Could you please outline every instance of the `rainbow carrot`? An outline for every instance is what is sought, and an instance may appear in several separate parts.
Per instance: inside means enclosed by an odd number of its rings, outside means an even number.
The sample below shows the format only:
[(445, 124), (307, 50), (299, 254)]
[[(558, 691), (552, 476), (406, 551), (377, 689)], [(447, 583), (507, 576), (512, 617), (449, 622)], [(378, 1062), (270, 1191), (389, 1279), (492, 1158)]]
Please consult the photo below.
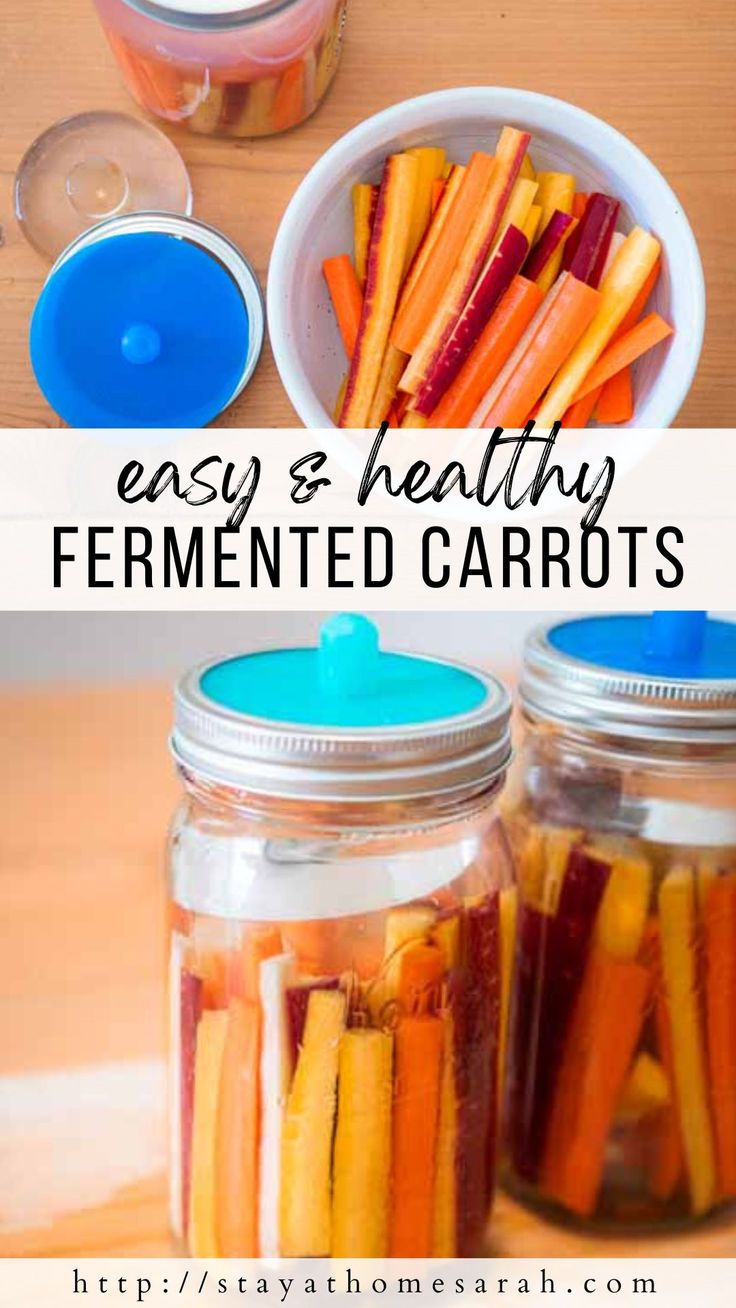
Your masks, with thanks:
[(505, 1075), (508, 1032), (511, 1002), (512, 981), (518, 907), (518, 891), (516, 886), (510, 886), (500, 890), (499, 901), (500, 945), (501, 956), (500, 979), (500, 1010), (499, 1033), (498, 1078), (498, 1104), (501, 1111)]
[[(572, 175), (563, 173), (542, 171), (538, 175), (539, 190), (537, 198), (542, 210), (539, 223), (540, 243), (547, 231), (555, 213), (572, 216), (577, 226), (577, 216), (573, 214), (574, 190), (575, 180)], [(561, 269), (565, 243), (575, 229), (571, 224), (565, 231), (565, 240), (557, 243), (545, 265), (532, 280), (537, 280), (540, 287), (545, 293), (553, 286)]]
[(189, 1251), (192, 1257), (218, 1257), (216, 1189), (216, 1162), (217, 1120), (221, 1075), (228, 1025), (228, 1012), (224, 1010), (204, 1011), (197, 1026), (192, 1142), (190, 1205), (188, 1232)]
[(473, 226), (477, 211), (490, 186), (496, 165), (493, 157), (477, 151), (471, 158), (456, 188), (452, 187), (453, 177), (436, 215), (437, 236), (424, 262), (423, 268), (406, 299), (402, 302), (391, 333), (391, 342), (409, 356), (416, 348), (430, 322), (438, 301), (462, 253)]
[(407, 252), (407, 267), (411, 263), (428, 228), (432, 211), (432, 191), (436, 182), (442, 180), (442, 175), (446, 160), (445, 149), (434, 147), (411, 148), (408, 153), (418, 161), (417, 178)]
[(596, 288), (602, 277), (615, 228), (620, 205), (618, 201), (603, 193), (592, 193), (588, 197), (584, 214), (571, 238), (566, 244), (562, 259), (562, 269), (569, 271), (577, 278)]
[(437, 1138), (443, 1041), (443, 1024), (439, 1018), (428, 1016), (400, 1017), (395, 1034), (395, 1071), (393, 1113), (393, 1161), (392, 1200), (389, 1251), (391, 1257), (430, 1257), (432, 1252), (434, 1209), (435, 1152)]
[[(427, 377), (430, 367), (450, 338), (457, 322), (485, 266), (495, 241), (530, 135), (505, 126), (499, 139), (496, 156), (496, 168), (448, 282), (442, 289), (420, 337), (409, 349), (412, 357), (401, 381), (401, 388), (411, 394), (416, 394)], [(407, 348), (395, 333), (392, 340), (401, 348)]]
[(388, 913), (385, 927), (384, 961), (381, 973), (375, 980), (368, 993), (368, 1004), (372, 1019), (378, 1025), (382, 1024), (385, 1008), (396, 1001), (404, 957), (407, 950), (418, 943), (426, 942), (436, 919), (436, 912), (433, 907), (423, 904), (412, 904), (393, 909)]
[(598, 395), (595, 411), (595, 420), (603, 425), (611, 425), (630, 421), (634, 413), (632, 376), (630, 367), (625, 367), (592, 393)]
[(352, 187), (355, 269), (361, 290), (365, 287), (369, 250), (378, 194), (378, 187), (368, 184), (358, 183)]
[(704, 907), (703, 920), (706, 966), (706, 1011), (711, 1093), (718, 1162), (719, 1189), (722, 1198), (736, 1197), (736, 876), (718, 876), (708, 889)]
[(258, 1156), (260, 1108), (259, 1060), (260, 1056), (260, 1010), (257, 1004), (235, 999), (230, 1005), (223, 1057), (217, 1116), (215, 1152), (215, 1197), (217, 1246), (220, 1257), (258, 1257), (258, 1209), (259, 1179)]
[(698, 993), (695, 884), (692, 869), (677, 867), (666, 876), (659, 888), (659, 907), (663, 976), (672, 1033), (673, 1063), (681, 1132), (689, 1183), (692, 1210), (696, 1214), (705, 1213), (714, 1203), (717, 1182), (714, 1144), (709, 1110), (705, 1050), (700, 1024)]
[[(600, 297), (598, 293), (568, 274), (562, 273), (559, 295), (544, 301), (537, 318), (532, 338), (507, 381), (490, 405), (483, 422), (484, 427), (521, 427), (531, 409), (540, 398), (550, 381), (591, 322), (598, 308)], [(546, 314), (543, 309), (548, 302), (549, 310)]]
[[(529, 254), (522, 270), (525, 277), (537, 283), (542, 291), (546, 293), (554, 283), (555, 278), (552, 273), (555, 262), (559, 263), (565, 242), (574, 230), (577, 220), (560, 210), (554, 210), (536, 245)], [(554, 258), (559, 254), (559, 259)]]
[(579, 220), (583, 217), (587, 203), (588, 197), (587, 193), (580, 193), (576, 192), (573, 198), (572, 211), (572, 215)]
[(339, 1059), (339, 1095), (334, 1150), (334, 1188), (331, 1254), (337, 1258), (382, 1258), (388, 1254), (391, 1173), (392, 1123), (392, 1078), (393, 1040), (389, 1034), (375, 1029), (356, 1029), (345, 1032), (340, 1042)]
[(578, 1216), (590, 1217), (595, 1209), (603, 1173), (605, 1150), (615, 1109), (642, 1032), (650, 989), (650, 973), (639, 963), (612, 957), (595, 946), (591, 954), (567, 1040), (567, 1053), (559, 1072), (554, 1106), (549, 1120), (548, 1145), (543, 1168), (542, 1183), (546, 1192)]
[(378, 381), (368, 419), (369, 429), (377, 428), (386, 418), (396, 399), (399, 383), (407, 363), (408, 356), (398, 349), (389, 341), (385, 350)]
[(300, 59), (290, 65), (281, 73), (274, 101), (271, 120), (274, 131), (278, 132), (286, 130), (300, 123), (305, 115), (306, 72), (304, 60)]
[(407, 1016), (432, 1013), (438, 1008), (441, 996), (441, 984), (445, 971), (445, 963), (442, 951), (434, 944), (419, 942), (410, 945), (402, 951), (400, 958), (398, 987), (396, 996), (399, 1014)]
[(280, 1251), (282, 1257), (328, 1256), (332, 1245), (332, 1145), (335, 1117), (338, 1068), (338, 1053), (345, 1022), (346, 999), (340, 990), (315, 990), (310, 994), (304, 1038), (285, 1111), (282, 1140), (280, 1210)]
[(650, 349), (669, 337), (673, 329), (656, 313), (651, 313), (642, 319), (624, 335), (620, 336), (605, 349), (596, 363), (591, 369), (575, 396), (575, 402), (592, 390), (604, 384)]
[(286, 1024), (292, 1060), (296, 1062), (303, 1043), (310, 998), (314, 991), (337, 990), (339, 986), (339, 978), (320, 978), (313, 980), (300, 982), (287, 987), (285, 994)]
[(521, 338), (542, 301), (542, 292), (524, 277), (516, 276), (502, 298), (456, 378), (431, 416), (432, 426), (438, 428), (465, 428), (486, 392)]
[(592, 417), (603, 388), (602, 387), (587, 395), (581, 400), (569, 406), (562, 418), (562, 426), (566, 428), (585, 428)]
[(183, 969), (180, 978), (180, 1113), (181, 1135), (181, 1216), (182, 1228), (186, 1233), (190, 1209), (192, 1137), (193, 1131), (195, 1064), (197, 1027), (202, 1013), (202, 1001), (201, 997), (202, 983), (200, 978)]
[(456, 1087), (458, 1118), (456, 1149), (457, 1168), (456, 1257), (467, 1257), (478, 1245), (488, 1219), (495, 1171), (495, 1150), (497, 1129), (497, 1073), (500, 988), (499, 904), (497, 892), (464, 909), (463, 954), (453, 999)]
[(287, 1100), (293, 1063), (285, 1000), (287, 990), (294, 980), (294, 958), (287, 953), (265, 958), (259, 969), (259, 998), (262, 1020), (259, 1076), (260, 1080), (261, 1112), (259, 1158), (259, 1209), (258, 1222), (259, 1256), (263, 1258), (279, 1257), (280, 1180), (284, 1106)]
[(373, 226), (363, 307), (358, 335), (354, 350), (340, 425), (345, 428), (366, 427), (376, 387), (403, 276), (411, 213), (411, 203), (415, 187), (418, 164), (416, 159), (405, 154), (391, 156), (386, 163)]
[(276, 925), (265, 923), (252, 923), (245, 928), (241, 950), (242, 986), (238, 988), (239, 996), (254, 1002), (258, 999), (260, 982), (260, 966), (263, 961), (280, 953), (282, 949), (282, 941), (280, 929)]
[(540, 427), (550, 427), (561, 419), (572, 402), (580, 386), (608, 344), (645, 283), (660, 253), (659, 241), (641, 228), (635, 228), (626, 238), (609, 272), (600, 285), (601, 302), (595, 317), (549, 387), (536, 418)]
[(407, 304), (410, 297), (423, 277), (428, 264), (446, 228), (447, 223), (454, 210), (455, 202), (463, 184), (467, 168), (461, 165), (450, 165), (443, 192), (426, 232), (403, 284), (396, 316), (397, 321)]
[(597, 915), (610, 874), (610, 866), (577, 845), (570, 851), (556, 911), (553, 916), (522, 902), (518, 917), (515, 1016), (511, 1045), (509, 1093), (508, 1099), (510, 1144), (517, 1173), (529, 1181), (536, 1181), (541, 1167), (556, 1075), (564, 1048)]
[(442, 954), (446, 973), (449, 979), (445, 994), (445, 1005), (440, 1014), (443, 1029), (442, 1068), (439, 1098), (433, 1205), (432, 1257), (454, 1257), (457, 1238), (457, 1172), (456, 1161), (459, 1113), (457, 1100), (455, 1056), (456, 1040), (451, 995), (453, 982), (460, 958), (461, 919), (459, 913), (455, 912), (439, 919), (433, 929), (432, 937)]
[(432, 185), (431, 202), (431, 216), (435, 212), (441, 200), (445, 190), (446, 184), (444, 178), (439, 178), (434, 181)]
[(336, 318), (348, 360), (352, 359), (359, 330), (363, 303), (363, 296), (360, 284), (349, 256), (345, 254), (323, 260), (322, 270), (327, 284)]
[(655, 1004), (654, 1013), (657, 1051), (666, 1074), (670, 1090), (670, 1104), (660, 1113), (655, 1142), (655, 1151), (650, 1170), (649, 1183), (653, 1196), (662, 1202), (668, 1201), (674, 1193), (683, 1171), (683, 1155), (675, 1092), (675, 1074), (671, 1025), (664, 989), (659, 928), (655, 923), (652, 932), (655, 955)]

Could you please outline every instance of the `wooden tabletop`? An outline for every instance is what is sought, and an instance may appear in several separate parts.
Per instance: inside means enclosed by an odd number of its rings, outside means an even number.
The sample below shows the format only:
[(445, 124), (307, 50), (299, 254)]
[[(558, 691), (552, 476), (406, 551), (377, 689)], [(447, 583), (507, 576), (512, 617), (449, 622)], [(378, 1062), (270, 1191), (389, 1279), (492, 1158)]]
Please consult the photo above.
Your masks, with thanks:
[[(139, 686), (0, 694), (0, 788), (4, 816), (0, 828), (0, 959), (0, 1177), (0, 1256), (162, 1256), (170, 1253), (165, 1197), (164, 944), (164, 843), (177, 792), (166, 744), (171, 703), (167, 687)], [(647, 1240), (593, 1238), (547, 1225), (501, 1196), (492, 1222), (492, 1248), (506, 1256), (732, 1256), (736, 1250), (736, 1225), (720, 1220), (691, 1234)]]
[[(322, 152), (339, 136), (369, 114), (403, 98), (430, 90), (466, 84), (505, 84), (564, 97), (607, 119), (644, 149), (675, 187), (691, 219), (704, 259), (709, 298), (706, 342), (699, 375), (678, 420), (684, 426), (723, 426), (736, 405), (733, 322), (736, 305), (736, 227), (733, 220), (733, 178), (736, 171), (736, 31), (731, 0), (617, 0), (556, 0), (553, 6), (521, 0), (351, 0), (343, 65), (327, 101), (309, 123), (283, 137), (256, 142), (215, 141), (172, 132), (193, 177), (196, 214), (226, 231), (250, 255), (263, 282), (278, 221), (297, 184)], [(128, 100), (89, 0), (2, 0), (0, 19), (0, 185), (0, 216), (5, 242), (0, 252), (0, 426), (59, 425), (38, 392), (28, 363), (26, 341), (29, 316), (46, 270), (43, 260), (26, 245), (12, 217), (12, 176), (23, 151), (36, 135), (60, 117), (97, 108), (137, 110)], [(267, 351), (254, 382), (220, 422), (227, 426), (285, 426), (296, 422)]]

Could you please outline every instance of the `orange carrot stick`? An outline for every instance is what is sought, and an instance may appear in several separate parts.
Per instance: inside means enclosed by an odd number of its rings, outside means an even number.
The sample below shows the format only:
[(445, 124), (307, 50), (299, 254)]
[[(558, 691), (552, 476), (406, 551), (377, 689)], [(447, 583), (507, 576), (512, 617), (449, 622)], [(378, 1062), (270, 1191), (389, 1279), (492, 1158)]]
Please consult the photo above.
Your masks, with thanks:
[(446, 218), (433, 249), (412, 291), (398, 313), (391, 335), (392, 343), (406, 354), (411, 354), (416, 348), (432, 318), (448, 282), (461, 255), (491, 181), (496, 165), (493, 157), (477, 151), (472, 157), (463, 176), (451, 209)]
[(673, 328), (656, 313), (650, 313), (623, 335), (614, 340), (603, 352), (595, 365), (591, 368), (573, 399), (580, 399), (591, 390), (603, 384), (646, 352), (672, 334)]
[(353, 357), (340, 424), (344, 428), (366, 428), (403, 276), (418, 161), (408, 154), (391, 155), (386, 163), (374, 221), (362, 315)]
[(395, 1034), (395, 1082), (394, 1086), (392, 1208), (390, 1251), (391, 1257), (430, 1257), (432, 1252), (434, 1216), (434, 1177), (443, 1040), (443, 1024), (439, 1018), (423, 1016), (401, 1018)]
[(197, 1027), (196, 1044), (192, 1138), (190, 1200), (188, 1227), (189, 1253), (194, 1257), (219, 1257), (216, 1210), (216, 1149), (218, 1104), (221, 1076), (229, 1014), (225, 1011), (203, 1012)]
[(436, 428), (464, 428), (484, 395), (522, 336), (542, 301), (542, 293), (535, 284), (521, 276), (516, 276), (500, 301), (465, 363), (431, 417), (431, 425)]
[(562, 274), (560, 292), (545, 313), (545, 301), (539, 312), (539, 321), (533, 336), (503, 388), (490, 405), (483, 423), (485, 427), (501, 426), (516, 427), (521, 426), (553, 377), (592, 320), (600, 301), (599, 293), (568, 274)]
[[(603, 383), (595, 409), (596, 420), (603, 425), (611, 425), (630, 421), (633, 416), (633, 394), (631, 368), (627, 366)], [(598, 393), (598, 387), (593, 393)]]
[(548, 1133), (548, 1147), (544, 1167), (545, 1191), (579, 1217), (589, 1217), (595, 1209), (604, 1165), (605, 1149), (615, 1109), (642, 1031), (650, 989), (650, 972), (641, 963), (614, 958), (596, 947), (591, 953), (568, 1039), (568, 1051), (559, 1074), (558, 1088)]
[(363, 294), (351, 260), (347, 253), (324, 260), (322, 267), (348, 360), (352, 359), (359, 328), (363, 302)]
[(656, 981), (654, 1013), (657, 1051), (669, 1081), (671, 1100), (669, 1106), (661, 1112), (649, 1182), (653, 1196), (663, 1202), (670, 1199), (682, 1174), (684, 1161), (675, 1096), (674, 1058), (671, 1027), (663, 985), (658, 928), (655, 928), (656, 956)]
[(569, 407), (562, 420), (563, 427), (580, 429), (586, 427), (593, 414), (602, 390), (602, 387), (590, 393)]
[(446, 182), (443, 177), (434, 181), (432, 185), (431, 200), (431, 212), (433, 215), (443, 196), (446, 186)]
[(430, 1013), (436, 1009), (440, 996), (440, 988), (445, 968), (444, 958), (441, 950), (434, 945), (420, 942), (407, 948), (401, 956), (397, 994), (399, 1012), (404, 1015), (414, 1015)]
[(450, 216), (467, 170), (465, 166), (451, 165), (451, 171), (445, 179), (445, 188), (439, 203), (403, 284), (397, 312), (397, 319), (422, 276)]
[(578, 221), (583, 217), (588, 199), (587, 193), (575, 193), (572, 204), (572, 214)]
[(230, 1005), (219, 1099), (216, 1146), (216, 1220), (219, 1252), (221, 1257), (258, 1257), (258, 1156), (260, 1099), (259, 1072), (260, 1020), (258, 1004), (237, 1000)]
[(304, 61), (300, 59), (287, 67), (281, 75), (276, 93), (272, 114), (272, 125), (275, 131), (283, 131), (298, 124), (304, 118), (306, 79)]
[(709, 887), (703, 913), (706, 961), (706, 1004), (708, 1048), (720, 1191), (723, 1198), (736, 1197), (736, 875), (717, 877)]

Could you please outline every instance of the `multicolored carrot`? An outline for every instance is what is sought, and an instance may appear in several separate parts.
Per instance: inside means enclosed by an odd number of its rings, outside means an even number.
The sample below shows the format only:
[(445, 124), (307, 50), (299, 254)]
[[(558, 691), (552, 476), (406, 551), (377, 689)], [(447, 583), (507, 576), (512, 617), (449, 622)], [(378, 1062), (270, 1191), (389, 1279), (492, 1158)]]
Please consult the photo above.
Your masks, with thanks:
[(393, 1114), (393, 1172), (389, 1254), (393, 1257), (429, 1257), (432, 1253), (433, 1238), (435, 1161), (438, 1128), (443, 1046), (443, 1024), (439, 1018), (423, 1015), (401, 1017), (395, 1030), (395, 1068)]
[(221, 1076), (229, 1016), (226, 1010), (204, 1011), (197, 1026), (194, 1086), (190, 1204), (188, 1228), (189, 1253), (192, 1257), (219, 1258), (217, 1231), (216, 1175), (217, 1124)]
[(215, 1138), (215, 1173), (216, 1245), (220, 1257), (258, 1257), (260, 1085), (260, 1005), (249, 1001), (235, 1000), (230, 1005), (223, 1055)]
[(672, 328), (655, 312), (649, 314), (609, 345), (587, 375), (575, 397), (576, 402), (590, 391), (604, 384), (646, 352), (672, 335)]
[(259, 992), (262, 1020), (260, 1062), (260, 1086), (261, 1108), (259, 1159), (259, 1186), (260, 1192), (258, 1227), (259, 1257), (274, 1258), (280, 1255), (279, 1224), (282, 1144), (284, 1108), (288, 1095), (294, 1061), (286, 1009), (286, 993), (294, 980), (294, 958), (289, 953), (265, 958), (260, 967)]
[(334, 1150), (334, 1186), (331, 1255), (337, 1258), (381, 1258), (387, 1256), (389, 1245), (392, 1128), (392, 1082), (393, 1040), (389, 1033), (372, 1029), (354, 1029), (346, 1032), (339, 1043), (339, 1095)]
[(417, 160), (406, 154), (390, 156), (386, 164), (374, 220), (361, 321), (352, 360), (340, 423), (343, 428), (363, 428), (367, 424), (403, 276), (411, 216), (411, 204), (418, 166)]
[(202, 1013), (201, 979), (182, 968), (179, 985), (180, 1015), (180, 1120), (181, 1142), (181, 1221), (183, 1232), (187, 1230), (190, 1208), (192, 1139), (193, 1131), (195, 1064), (197, 1027)]
[(630, 421), (634, 413), (633, 392), (633, 381), (630, 367), (626, 367), (593, 392), (598, 396), (594, 412), (596, 421), (603, 425), (611, 425)]
[(358, 183), (352, 189), (355, 269), (361, 291), (364, 287), (367, 273), (368, 257), (379, 187), (369, 184)]
[(439, 428), (463, 428), (468, 424), (483, 397), (520, 340), (542, 301), (542, 292), (524, 277), (516, 276), (502, 298), (457, 376), (431, 416), (432, 426)]
[(707, 890), (703, 912), (703, 931), (705, 954), (706, 1029), (712, 1105), (718, 1166), (719, 1194), (724, 1198), (736, 1197), (736, 874), (717, 876)]
[(361, 287), (351, 260), (347, 253), (324, 260), (322, 267), (323, 272), (348, 360), (352, 359), (360, 325), (363, 302)]
[(315, 990), (310, 994), (304, 1038), (285, 1111), (282, 1139), (280, 1210), (280, 1252), (282, 1257), (327, 1257), (332, 1249), (332, 1142), (335, 1121), (339, 1050), (345, 1023), (346, 1003), (344, 995), (338, 990)]
[(522, 270), (524, 276), (538, 284), (540, 288), (545, 294), (554, 283), (555, 278), (552, 274), (555, 263), (559, 264), (565, 242), (575, 229), (576, 221), (571, 215), (556, 209), (543, 230), (536, 245), (529, 254)]

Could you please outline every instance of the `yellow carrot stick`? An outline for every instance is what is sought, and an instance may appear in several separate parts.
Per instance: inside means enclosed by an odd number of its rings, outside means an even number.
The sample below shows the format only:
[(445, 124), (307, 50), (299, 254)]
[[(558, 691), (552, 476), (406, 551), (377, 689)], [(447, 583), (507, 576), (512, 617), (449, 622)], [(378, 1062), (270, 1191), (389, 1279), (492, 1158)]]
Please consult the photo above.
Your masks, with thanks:
[(212, 1258), (219, 1256), (216, 1222), (216, 1159), (217, 1117), (222, 1068), (229, 1013), (225, 1010), (203, 1012), (198, 1025), (196, 1043), (190, 1201), (188, 1236), (190, 1254), (194, 1257)]
[[(598, 913), (595, 930), (595, 942), (604, 951), (615, 958), (632, 959), (636, 957), (641, 946), (648, 917), (652, 887), (652, 871), (646, 859), (622, 856), (613, 858), (611, 872)], [(594, 856), (606, 860), (606, 854), (594, 852)]]
[(520, 169), (520, 177), (533, 181), (537, 181), (537, 176), (529, 155), (528, 153), (524, 155)]
[(432, 184), (442, 176), (446, 160), (446, 151), (438, 147), (420, 147), (410, 149), (407, 153), (416, 159), (419, 165), (418, 170), (407, 252), (406, 265), (407, 269), (413, 259), (429, 225), (431, 214)]
[(537, 182), (529, 179), (520, 177), (515, 183), (500, 222), (497, 234), (486, 262), (486, 267), (495, 256), (509, 226), (513, 225), (519, 230), (523, 232), (527, 218), (536, 198), (538, 187)]
[(215, 1195), (217, 1246), (221, 1257), (256, 1257), (258, 1253), (258, 1210), (259, 1176), (258, 1158), (260, 1107), (259, 1060), (260, 1048), (260, 1010), (257, 1003), (234, 999), (229, 1008), (217, 1114)]
[(377, 188), (369, 184), (358, 183), (352, 187), (352, 196), (354, 227), (354, 252), (356, 274), (362, 288), (365, 283), (373, 217), (377, 195)]
[(392, 1085), (393, 1039), (388, 1033), (367, 1028), (347, 1031), (340, 1040), (338, 1109), (334, 1153), (334, 1190), (331, 1253), (336, 1258), (382, 1258), (388, 1254), (391, 1169)]
[(303, 1041), (285, 1111), (282, 1138), (280, 1213), (281, 1257), (329, 1256), (332, 1240), (332, 1144), (335, 1115), (339, 1049), (345, 1021), (345, 997), (340, 990), (315, 990), (310, 994)]
[(695, 882), (691, 868), (677, 867), (664, 878), (659, 891), (659, 910), (663, 974), (666, 998), (670, 1018), (676, 1095), (693, 1213), (702, 1214), (712, 1206), (716, 1195), (716, 1172), (714, 1143), (709, 1111), (704, 1044), (700, 1021), (696, 951), (696, 931), (697, 915)]
[(537, 204), (532, 204), (529, 210), (522, 229), (523, 233), (527, 240), (530, 250), (534, 243), (539, 227), (542, 211), (541, 205)]
[(416, 904), (397, 908), (390, 911), (387, 916), (385, 932), (384, 963), (380, 976), (376, 978), (368, 996), (369, 1011), (374, 1022), (379, 1024), (384, 1007), (396, 997), (400, 980), (403, 950), (410, 945), (427, 939), (436, 918), (436, 911), (430, 905)]
[(550, 427), (563, 417), (589, 372), (613, 336), (650, 273), (660, 254), (661, 244), (649, 233), (637, 226), (625, 239), (600, 287), (601, 301), (592, 321), (556, 375), (540, 405), (536, 419), (539, 428)]
[[(541, 214), (538, 229), (540, 233), (544, 231), (556, 209), (566, 214), (572, 214), (575, 191), (575, 177), (569, 174), (549, 171), (542, 171), (537, 174), (538, 188), (536, 200), (541, 206)], [(539, 277), (538, 284), (545, 293), (550, 289), (556, 280), (560, 270), (564, 251), (564, 242), (561, 242), (558, 248), (553, 254)]]

